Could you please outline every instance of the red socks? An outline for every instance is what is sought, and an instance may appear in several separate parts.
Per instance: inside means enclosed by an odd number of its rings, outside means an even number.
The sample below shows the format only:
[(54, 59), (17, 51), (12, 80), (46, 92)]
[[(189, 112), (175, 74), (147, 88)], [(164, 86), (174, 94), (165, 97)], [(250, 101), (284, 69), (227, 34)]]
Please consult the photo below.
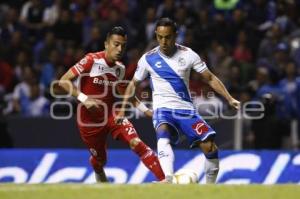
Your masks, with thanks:
[(161, 167), (158, 159), (154, 151), (141, 141), (132, 149), (140, 158), (140, 159), (144, 164), (156, 177), (159, 181), (164, 180), (165, 178), (165, 176)]
[[(156, 177), (159, 181), (166, 179), (164, 173), (161, 167), (158, 159), (154, 151), (141, 141), (132, 149), (140, 158), (140, 159), (144, 164)], [(102, 165), (92, 156), (91, 155), (89, 161), (93, 168), (96, 173), (99, 173), (103, 172), (103, 166), (105, 165)]]
[(99, 161), (98, 161), (92, 156), (90, 156), (89, 161), (93, 168), (96, 173), (100, 173), (103, 172), (103, 165), (100, 164)]

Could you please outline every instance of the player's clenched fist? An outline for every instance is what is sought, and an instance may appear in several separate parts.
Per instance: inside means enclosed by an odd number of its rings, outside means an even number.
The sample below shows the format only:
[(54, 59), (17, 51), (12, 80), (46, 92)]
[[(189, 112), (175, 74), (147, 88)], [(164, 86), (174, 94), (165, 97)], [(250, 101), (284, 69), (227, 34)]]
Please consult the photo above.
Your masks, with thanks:
[(240, 102), (237, 100), (233, 98), (228, 101), (228, 102), (230, 105), (231, 106), (237, 110), (240, 108)]
[(102, 104), (101, 100), (89, 98), (84, 102), (83, 101), (83, 105), (89, 110), (95, 109), (99, 109), (101, 108), (101, 104)]

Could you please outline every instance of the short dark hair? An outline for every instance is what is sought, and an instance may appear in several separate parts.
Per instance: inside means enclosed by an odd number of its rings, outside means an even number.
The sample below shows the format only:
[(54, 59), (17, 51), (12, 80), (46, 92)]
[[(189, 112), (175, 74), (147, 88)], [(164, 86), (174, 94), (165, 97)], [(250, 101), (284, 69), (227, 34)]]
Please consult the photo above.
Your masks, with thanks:
[(125, 37), (127, 35), (126, 32), (123, 27), (119, 26), (116, 26), (112, 28), (107, 34), (106, 39), (108, 39), (113, 35), (119, 35)]
[(158, 26), (168, 26), (173, 27), (171, 28), (175, 31), (173, 32), (177, 32), (177, 26), (176, 22), (169, 18), (161, 18), (157, 21), (156, 26), (156, 30)]

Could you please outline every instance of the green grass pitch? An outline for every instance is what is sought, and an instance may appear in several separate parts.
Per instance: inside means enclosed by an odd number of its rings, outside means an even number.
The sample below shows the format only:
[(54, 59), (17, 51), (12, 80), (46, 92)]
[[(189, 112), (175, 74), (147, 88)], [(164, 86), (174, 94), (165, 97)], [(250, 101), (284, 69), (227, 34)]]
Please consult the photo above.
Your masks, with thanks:
[(136, 199), (195, 199), (265, 199), (300, 199), (300, 185), (200, 185), (196, 184), (184, 185), (156, 184), (127, 185), (105, 184), (95, 184), (91, 185), (81, 184), (37, 184), (33, 185), (25, 184), (0, 184), (0, 199)]

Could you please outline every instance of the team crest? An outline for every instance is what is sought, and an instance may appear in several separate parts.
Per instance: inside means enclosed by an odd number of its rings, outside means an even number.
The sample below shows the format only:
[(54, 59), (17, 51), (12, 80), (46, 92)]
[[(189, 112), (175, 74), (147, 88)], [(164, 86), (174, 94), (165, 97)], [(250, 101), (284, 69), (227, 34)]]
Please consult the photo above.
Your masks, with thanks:
[(184, 58), (180, 57), (178, 60), (179, 67), (180, 66), (185, 66), (186, 64), (186, 62)]

